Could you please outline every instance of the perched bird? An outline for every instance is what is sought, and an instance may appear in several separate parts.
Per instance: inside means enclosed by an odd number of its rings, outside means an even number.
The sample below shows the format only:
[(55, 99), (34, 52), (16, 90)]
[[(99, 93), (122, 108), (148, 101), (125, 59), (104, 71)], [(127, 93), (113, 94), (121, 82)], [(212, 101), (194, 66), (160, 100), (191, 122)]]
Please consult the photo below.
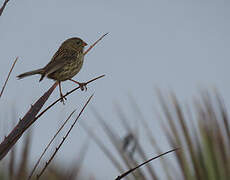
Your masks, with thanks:
[(84, 47), (88, 45), (82, 39), (75, 37), (66, 40), (62, 43), (58, 50), (54, 55), (49, 63), (44, 67), (43, 68), (32, 71), (26, 72), (17, 76), (20, 80), (21, 79), (25, 77), (37, 74), (38, 74), (42, 75), (39, 81), (42, 81), (44, 77), (47, 77), (56, 81), (58, 81), (59, 85), (60, 96), (61, 96), (63, 103), (64, 101), (64, 97), (62, 93), (61, 86), (61, 81), (64, 81), (69, 80), (74, 82), (78, 84), (82, 90), (86, 89), (86, 87), (85, 83), (80, 83), (72, 79), (81, 69), (83, 64), (84, 58)]

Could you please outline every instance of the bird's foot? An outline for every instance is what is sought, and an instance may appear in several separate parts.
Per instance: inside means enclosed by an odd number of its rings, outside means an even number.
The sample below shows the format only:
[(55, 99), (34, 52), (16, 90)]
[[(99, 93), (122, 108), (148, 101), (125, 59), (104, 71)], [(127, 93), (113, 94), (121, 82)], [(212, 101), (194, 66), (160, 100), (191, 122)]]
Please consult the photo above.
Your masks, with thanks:
[(80, 88), (83, 92), (84, 90), (87, 91), (87, 86), (86, 88), (87, 83), (84, 83), (86, 82), (81, 83), (72, 79), (68, 79), (71, 81), (79, 85)]
[(87, 85), (86, 87), (87, 83), (78, 83), (79, 86), (82, 91), (85, 91), (83, 90), (87, 91)]
[(60, 100), (63, 104), (64, 106), (65, 104), (65, 100), (67, 100), (67, 98), (62, 94), (60, 94), (60, 96), (61, 100)]

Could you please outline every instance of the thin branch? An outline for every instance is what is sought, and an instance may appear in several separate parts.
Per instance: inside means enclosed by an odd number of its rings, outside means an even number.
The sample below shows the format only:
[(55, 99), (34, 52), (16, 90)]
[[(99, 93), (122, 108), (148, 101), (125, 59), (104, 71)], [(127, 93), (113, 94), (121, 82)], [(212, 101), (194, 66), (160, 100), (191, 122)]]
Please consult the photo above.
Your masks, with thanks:
[(0, 10), (0, 16), (1, 16), (6, 6), (9, 1), (10, 0), (5, 0)]
[(28, 178), (28, 180), (30, 180), (33, 174), (41, 160), (45, 153), (48, 149), (51, 144), (57, 136), (61, 130), (62, 130), (65, 125), (75, 112), (77, 110), (74, 110), (68, 117), (62, 125), (55, 134), (51, 140), (46, 147), (37, 161), (35, 165)]
[(51, 157), (45, 165), (41, 172), (37, 175), (37, 179), (39, 179), (45, 170), (53, 159), (60, 148), (64, 142), (65, 140), (68, 136), (71, 131), (81, 115), (92, 98), (93, 96), (92, 94), (85, 104), (82, 109), (73, 123), (64, 137), (63, 137), (61, 142), (55, 150)]
[(108, 33), (107, 33), (102, 36), (93, 44), (84, 52), (84, 55), (86, 55), (95, 45), (105, 37)]
[(177, 148), (170, 150), (157, 156), (152, 158), (137, 166), (129, 170), (116, 178), (115, 180), (119, 180), (123, 178), (135, 170), (139, 168), (147, 163), (148, 163), (153, 160), (158, 158), (167, 154), (175, 151), (179, 149), (180, 148)]
[[(37, 116), (36, 116), (35, 120), (42, 116), (43, 114), (58, 102), (62, 99), (60, 98), (58, 99), (51, 104), (45, 109)], [(86, 82), (86, 85), (92, 82), (105, 76), (106, 75), (102, 75), (100, 76), (99, 76)], [(79, 86), (66, 93), (63, 97), (65, 97), (69, 95), (81, 87)]]
[(5, 82), (2, 89), (0, 95), (0, 99), (2, 95), (8, 81), (12, 71), (18, 59), (18, 57), (15, 58), (17, 59), (15, 59), (13, 64), (12, 65), (10, 70), (8, 74)]

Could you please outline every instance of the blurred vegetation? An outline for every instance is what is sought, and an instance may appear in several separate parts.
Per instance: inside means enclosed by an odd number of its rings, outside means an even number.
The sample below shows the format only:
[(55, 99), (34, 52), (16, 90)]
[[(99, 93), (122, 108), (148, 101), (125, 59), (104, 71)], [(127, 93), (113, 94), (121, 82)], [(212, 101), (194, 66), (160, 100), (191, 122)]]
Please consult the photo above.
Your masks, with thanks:
[[(172, 146), (178, 145), (184, 150), (180, 151), (176, 151), (176, 157), (177, 163), (179, 167), (176, 174), (180, 175), (180, 179), (193, 180), (225, 180), (230, 179), (230, 150), (229, 152), (230, 144), (230, 131), (229, 120), (225, 106), (221, 96), (216, 93), (212, 96), (209, 92), (204, 92), (199, 99), (194, 100), (193, 108), (185, 105), (184, 106), (179, 103), (177, 97), (173, 94), (171, 94), (172, 111), (171, 112), (167, 100), (163, 98), (161, 94), (159, 94), (161, 105), (167, 120), (168, 127), (164, 126), (165, 132), (167, 134), (167, 138)], [(175, 179), (175, 172), (169, 172), (170, 166), (167, 170), (172, 178)]]
[[(168, 96), (163, 96), (158, 90), (158, 95), (161, 108), (161, 113), (158, 114), (162, 127), (162, 132), (167, 138), (168, 144), (172, 147), (180, 147), (180, 150), (161, 159), (163, 172), (151, 166), (154, 162), (148, 163), (145, 167), (137, 169), (131, 174), (125, 177), (125, 179), (162, 179), (162, 172), (165, 173), (166, 179), (171, 180), (177, 179), (194, 180), (230, 180), (230, 129), (229, 120), (226, 108), (222, 99), (218, 93), (213, 93), (205, 92), (198, 98), (194, 99), (193, 104), (190, 105), (179, 103), (178, 98), (172, 93)], [(120, 174), (134, 167), (150, 158), (146, 154), (145, 148), (139, 140), (137, 131), (133, 131), (129, 122), (129, 118), (118, 104), (116, 111), (126, 131), (126, 136), (121, 138), (119, 132), (117, 132), (108, 124), (97, 110), (93, 109), (94, 116), (103, 128), (114, 148), (119, 153), (120, 159), (111, 149), (111, 147), (106, 146), (103, 142), (104, 137), (100, 137), (89, 128), (86, 124), (81, 124), (90, 137), (100, 148), (104, 153), (106, 158), (108, 158)], [(16, 162), (15, 153), (15, 149), (12, 150), (7, 163), (1, 164), (0, 175), (0, 179), (27, 179), (30, 170), (28, 167), (30, 163), (29, 155), (31, 136), (29, 132), (24, 141), (24, 145), (22, 150), (20, 162)], [(79, 175), (83, 158), (74, 164), (70, 165), (65, 172), (63, 165), (53, 163), (41, 179), (85, 179)], [(144, 115), (133, 98), (131, 98), (131, 105), (140, 120), (146, 134), (146, 139), (158, 155), (164, 151), (160, 148), (161, 144), (157, 140), (152, 130), (153, 128), (147, 123), (151, 121), (145, 119)], [(85, 156), (85, 146), (82, 152), (81, 158)], [(175, 157), (169, 160), (166, 158), (169, 156)], [(115, 176), (110, 179), (115, 179)]]

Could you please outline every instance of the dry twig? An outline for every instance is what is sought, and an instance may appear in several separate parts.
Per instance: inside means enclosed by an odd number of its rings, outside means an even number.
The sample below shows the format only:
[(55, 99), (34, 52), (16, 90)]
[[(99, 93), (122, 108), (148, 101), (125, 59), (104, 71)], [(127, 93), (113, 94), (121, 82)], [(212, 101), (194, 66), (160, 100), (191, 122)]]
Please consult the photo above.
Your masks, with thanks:
[(9, 1), (10, 0), (5, 0), (0, 10), (0, 16), (1, 16), (6, 6)]
[(93, 44), (84, 52), (84, 55), (86, 55), (95, 45), (105, 37), (108, 33), (107, 33), (102, 36)]
[[(40, 117), (48, 110), (63, 98), (60, 98), (58, 99), (51, 104), (45, 109), (37, 116), (36, 116), (35, 120), (36, 120)], [(85, 85), (87, 85), (92, 82), (105, 76), (106, 75), (103, 75), (99, 76), (86, 82)], [(75, 91), (81, 87), (79, 86), (75, 88), (68, 92), (64, 95), (62, 96), (65, 97), (66, 97), (71, 94)]]
[(0, 99), (2, 95), (8, 81), (11, 73), (18, 59), (18, 57), (15, 58), (17, 59), (15, 59), (13, 64), (12, 65), (10, 70), (8, 74), (5, 82), (2, 89), (0, 95)]
[(180, 148), (176, 148), (171, 150), (161, 154), (148, 160), (141, 164), (129, 170), (116, 178), (115, 180), (119, 180), (123, 178), (132, 172), (139, 168), (147, 163), (148, 163), (153, 160), (158, 158), (167, 154), (175, 151), (179, 149)]
[(68, 117), (62, 125), (58, 130), (53, 137), (44, 150), (36, 163), (28, 178), (28, 180), (30, 180), (33, 174), (41, 160), (45, 153), (48, 149), (51, 144), (57, 136), (59, 133), (63, 128), (68, 121), (72, 116), (76, 110), (74, 110)]
[(64, 137), (63, 137), (61, 142), (55, 150), (51, 157), (46, 163), (44, 167), (41, 171), (37, 176), (37, 179), (39, 179), (44, 172), (45, 170), (53, 159), (56, 154), (64, 142), (65, 140), (68, 136), (71, 131), (81, 115), (92, 98), (93, 96), (92, 94), (85, 104), (82, 109), (73, 123)]

